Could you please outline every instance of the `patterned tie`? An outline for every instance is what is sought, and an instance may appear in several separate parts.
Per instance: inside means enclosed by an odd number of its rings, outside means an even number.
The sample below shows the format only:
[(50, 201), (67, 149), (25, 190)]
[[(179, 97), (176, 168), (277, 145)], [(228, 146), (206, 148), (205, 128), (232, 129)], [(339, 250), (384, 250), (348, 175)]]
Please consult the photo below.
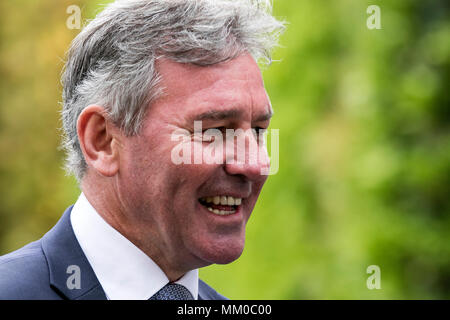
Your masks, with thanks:
[(192, 295), (187, 288), (181, 285), (173, 283), (169, 283), (161, 289), (148, 300), (194, 300)]

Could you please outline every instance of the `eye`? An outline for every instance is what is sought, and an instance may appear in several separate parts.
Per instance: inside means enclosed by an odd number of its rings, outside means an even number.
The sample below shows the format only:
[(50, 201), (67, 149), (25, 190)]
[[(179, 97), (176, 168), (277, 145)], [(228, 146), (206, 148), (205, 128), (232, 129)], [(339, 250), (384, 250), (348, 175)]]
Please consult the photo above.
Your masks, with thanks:
[(203, 134), (208, 130), (212, 129), (221, 131), (222, 133), (226, 131), (224, 130), (227, 129), (223, 126), (219, 127), (207, 128), (203, 130)]
[(218, 135), (223, 137), (225, 134), (226, 130), (227, 129), (224, 126), (218, 127), (207, 128), (202, 131), (202, 141), (205, 142), (214, 142)]

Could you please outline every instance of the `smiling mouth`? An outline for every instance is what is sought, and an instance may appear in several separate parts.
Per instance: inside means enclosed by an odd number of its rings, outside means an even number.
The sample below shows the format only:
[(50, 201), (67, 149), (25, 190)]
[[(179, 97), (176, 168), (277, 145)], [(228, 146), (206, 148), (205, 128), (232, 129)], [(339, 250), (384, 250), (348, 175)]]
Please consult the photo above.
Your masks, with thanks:
[(212, 197), (204, 197), (199, 199), (200, 204), (207, 208), (211, 213), (218, 215), (230, 215), (235, 213), (242, 202), (242, 198), (235, 198), (231, 196), (214, 196)]

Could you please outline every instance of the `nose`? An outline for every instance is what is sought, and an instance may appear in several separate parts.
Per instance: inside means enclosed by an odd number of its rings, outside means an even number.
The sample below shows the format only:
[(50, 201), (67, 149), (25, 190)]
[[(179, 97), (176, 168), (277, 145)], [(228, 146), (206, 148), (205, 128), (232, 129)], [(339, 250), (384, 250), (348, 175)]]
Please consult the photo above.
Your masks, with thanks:
[(246, 131), (241, 130), (231, 138), (227, 136), (226, 143), (226, 152), (225, 171), (231, 175), (242, 175), (252, 181), (264, 181), (269, 173), (270, 161), (265, 143), (262, 138), (261, 139), (250, 129)]

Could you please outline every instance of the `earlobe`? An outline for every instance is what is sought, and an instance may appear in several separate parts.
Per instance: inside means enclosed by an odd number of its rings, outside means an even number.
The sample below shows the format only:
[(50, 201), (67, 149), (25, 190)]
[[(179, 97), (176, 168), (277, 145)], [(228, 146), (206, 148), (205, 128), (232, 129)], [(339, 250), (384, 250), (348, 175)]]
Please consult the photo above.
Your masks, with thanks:
[(82, 151), (88, 167), (102, 175), (109, 177), (114, 176), (119, 170), (119, 151), (115, 142), (119, 133), (108, 117), (104, 108), (96, 105), (90, 105), (83, 110), (78, 119), (77, 124), (77, 131)]

